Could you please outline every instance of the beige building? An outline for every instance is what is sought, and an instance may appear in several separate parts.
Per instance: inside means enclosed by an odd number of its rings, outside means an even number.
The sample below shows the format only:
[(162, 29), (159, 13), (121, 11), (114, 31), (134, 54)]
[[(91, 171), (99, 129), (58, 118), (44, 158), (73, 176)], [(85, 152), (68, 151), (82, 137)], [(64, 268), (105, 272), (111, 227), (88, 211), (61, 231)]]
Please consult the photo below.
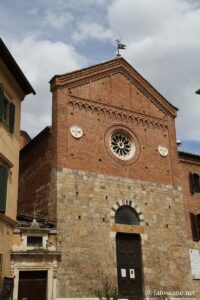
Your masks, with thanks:
[(18, 179), (19, 161), (20, 139), (20, 125), (21, 103), (26, 95), (31, 93), (35, 94), (35, 92), (2, 40), (0, 38), (0, 284), (2, 285), (4, 277), (10, 277), (10, 251), (12, 246), (13, 234), (13, 228), (16, 224), (17, 199), (18, 195)]

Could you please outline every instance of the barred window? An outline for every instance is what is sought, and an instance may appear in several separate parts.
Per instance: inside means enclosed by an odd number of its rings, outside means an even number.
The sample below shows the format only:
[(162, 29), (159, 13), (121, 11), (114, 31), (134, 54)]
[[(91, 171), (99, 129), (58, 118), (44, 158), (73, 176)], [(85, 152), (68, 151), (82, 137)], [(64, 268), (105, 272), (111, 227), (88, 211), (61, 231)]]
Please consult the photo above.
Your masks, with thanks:
[(124, 206), (119, 207), (115, 215), (115, 222), (119, 224), (135, 225), (139, 225), (139, 219), (137, 214), (133, 208), (127, 205), (122, 205)]
[(42, 236), (27, 236), (27, 246), (38, 247), (42, 247), (43, 244), (43, 240)]

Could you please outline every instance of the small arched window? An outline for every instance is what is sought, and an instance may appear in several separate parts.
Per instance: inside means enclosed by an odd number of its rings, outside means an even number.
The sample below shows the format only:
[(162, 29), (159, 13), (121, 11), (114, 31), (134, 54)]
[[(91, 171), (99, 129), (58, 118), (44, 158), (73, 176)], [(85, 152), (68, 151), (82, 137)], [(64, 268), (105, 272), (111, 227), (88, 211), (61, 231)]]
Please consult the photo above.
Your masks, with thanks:
[(191, 221), (192, 233), (193, 241), (198, 241), (196, 242), (200, 241), (200, 214), (196, 215), (195, 215), (191, 213), (190, 215)]
[(200, 176), (198, 174), (194, 173), (189, 173), (190, 186), (191, 192), (192, 194), (196, 193), (200, 193)]
[(135, 225), (139, 225), (139, 219), (137, 214), (133, 208), (127, 205), (122, 205), (124, 206), (119, 207), (115, 215), (115, 222), (119, 224)]
[(196, 192), (200, 192), (199, 177), (199, 175), (195, 173), (193, 175), (194, 191)]

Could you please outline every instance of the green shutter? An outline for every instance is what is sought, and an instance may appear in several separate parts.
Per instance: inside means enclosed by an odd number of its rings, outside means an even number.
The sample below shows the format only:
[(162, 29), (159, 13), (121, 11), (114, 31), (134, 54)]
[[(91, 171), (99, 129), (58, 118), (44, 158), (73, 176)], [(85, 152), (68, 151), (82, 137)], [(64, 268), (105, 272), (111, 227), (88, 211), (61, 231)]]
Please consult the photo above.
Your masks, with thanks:
[(0, 119), (3, 119), (4, 113), (4, 92), (2, 88), (0, 88)]
[(6, 207), (7, 188), (8, 174), (8, 168), (4, 166), (0, 166), (0, 212), (5, 213)]
[(15, 105), (12, 103), (10, 103), (10, 107), (9, 120), (9, 129), (12, 134), (14, 131), (15, 116)]

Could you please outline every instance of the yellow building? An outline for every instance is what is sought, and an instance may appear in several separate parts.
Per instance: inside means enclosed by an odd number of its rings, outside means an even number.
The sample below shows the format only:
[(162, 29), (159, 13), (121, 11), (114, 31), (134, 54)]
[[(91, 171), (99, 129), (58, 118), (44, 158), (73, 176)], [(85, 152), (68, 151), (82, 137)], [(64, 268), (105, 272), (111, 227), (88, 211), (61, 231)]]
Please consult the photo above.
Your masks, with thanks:
[(19, 161), (20, 139), (20, 125), (21, 103), (26, 95), (31, 93), (35, 94), (35, 92), (2, 40), (0, 38), (0, 286), (3, 282), (3, 277), (9, 277), (10, 273), (10, 251), (12, 246), (13, 228), (16, 223), (17, 200), (18, 190), (18, 177)]

